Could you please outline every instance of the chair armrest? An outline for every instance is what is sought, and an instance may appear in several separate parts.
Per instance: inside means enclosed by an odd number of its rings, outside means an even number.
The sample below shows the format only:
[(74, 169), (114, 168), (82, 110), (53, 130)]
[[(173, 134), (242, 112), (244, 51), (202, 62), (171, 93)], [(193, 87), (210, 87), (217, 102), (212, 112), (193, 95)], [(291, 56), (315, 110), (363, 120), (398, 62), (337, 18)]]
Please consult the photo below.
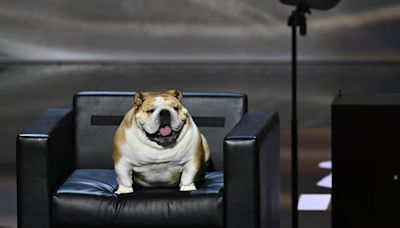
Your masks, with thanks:
[(25, 130), (18, 134), (17, 139), (17, 188), (18, 210), (18, 227), (51, 227), (50, 213), (51, 209), (51, 197), (54, 191), (68, 175), (72, 172), (74, 164), (73, 122), (72, 113), (71, 109), (47, 109), (31, 122)]
[(224, 176), (225, 182), (224, 193), (225, 227), (234, 228), (244, 227), (249, 228), (278, 228), (280, 224), (279, 220), (280, 174), (280, 142), (279, 117), (276, 112), (248, 112), (226, 137), (224, 141)]

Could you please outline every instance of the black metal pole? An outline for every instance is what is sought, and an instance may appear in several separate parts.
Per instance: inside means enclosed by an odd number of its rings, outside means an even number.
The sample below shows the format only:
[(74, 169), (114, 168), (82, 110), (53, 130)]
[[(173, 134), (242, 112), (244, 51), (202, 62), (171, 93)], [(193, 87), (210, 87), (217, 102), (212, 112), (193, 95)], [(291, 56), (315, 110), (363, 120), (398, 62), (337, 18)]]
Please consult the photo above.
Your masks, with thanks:
[(291, 131), (291, 160), (292, 166), (291, 170), (292, 200), (292, 228), (298, 228), (298, 212), (297, 208), (298, 202), (298, 134), (297, 111), (297, 26), (292, 24), (292, 108)]
[(306, 35), (307, 31), (306, 20), (305, 13), (311, 13), (308, 4), (304, 2), (300, 2), (289, 18), (288, 24), (292, 29), (292, 89), (292, 108), (291, 131), (291, 171), (292, 199), (292, 228), (299, 228), (298, 203), (298, 197), (299, 193), (298, 188), (298, 131), (297, 108), (297, 27), (299, 27), (299, 31), (302, 36)]

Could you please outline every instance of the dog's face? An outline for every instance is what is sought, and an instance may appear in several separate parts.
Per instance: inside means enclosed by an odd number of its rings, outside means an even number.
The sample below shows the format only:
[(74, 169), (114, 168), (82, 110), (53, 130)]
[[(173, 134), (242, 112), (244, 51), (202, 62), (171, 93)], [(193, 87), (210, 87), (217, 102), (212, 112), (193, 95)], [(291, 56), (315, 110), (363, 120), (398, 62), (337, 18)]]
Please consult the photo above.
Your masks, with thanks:
[(182, 104), (182, 92), (177, 88), (176, 90), (171, 90), (161, 93), (155, 93), (141, 92), (135, 94), (135, 117), (137, 125), (147, 137), (150, 140), (165, 148), (169, 148), (175, 145), (184, 126), (187, 123), (188, 113), (187, 109)]

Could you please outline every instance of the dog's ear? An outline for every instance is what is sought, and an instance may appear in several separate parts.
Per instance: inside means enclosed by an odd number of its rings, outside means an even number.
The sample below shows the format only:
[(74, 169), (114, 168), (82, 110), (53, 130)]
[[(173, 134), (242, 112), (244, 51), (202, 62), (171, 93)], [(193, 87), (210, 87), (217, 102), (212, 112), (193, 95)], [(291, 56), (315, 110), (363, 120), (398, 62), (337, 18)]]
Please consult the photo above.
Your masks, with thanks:
[(168, 93), (175, 97), (181, 102), (182, 102), (182, 100), (183, 96), (181, 91), (178, 87), (177, 89), (168, 90), (167, 93)]
[(143, 104), (144, 97), (144, 93), (142, 92), (136, 92), (134, 98), (134, 105), (135, 109), (136, 109), (141, 106), (142, 102)]

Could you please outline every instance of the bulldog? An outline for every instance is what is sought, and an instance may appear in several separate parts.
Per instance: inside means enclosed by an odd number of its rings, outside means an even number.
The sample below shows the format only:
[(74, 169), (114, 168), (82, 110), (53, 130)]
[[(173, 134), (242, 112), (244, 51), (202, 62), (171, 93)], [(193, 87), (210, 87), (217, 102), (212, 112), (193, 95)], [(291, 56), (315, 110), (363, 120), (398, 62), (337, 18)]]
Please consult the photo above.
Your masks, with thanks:
[(117, 194), (133, 193), (132, 183), (146, 187), (154, 187), (177, 186), (179, 183), (180, 191), (191, 191), (196, 190), (195, 184), (204, 179), (206, 166), (210, 159), (210, 152), (208, 144), (205, 138), (199, 131), (188, 111), (182, 104), (182, 95), (181, 90), (177, 89), (159, 93), (139, 92), (135, 94), (133, 107), (126, 113), (123, 120), (117, 130), (114, 137), (113, 159), (118, 185)]

